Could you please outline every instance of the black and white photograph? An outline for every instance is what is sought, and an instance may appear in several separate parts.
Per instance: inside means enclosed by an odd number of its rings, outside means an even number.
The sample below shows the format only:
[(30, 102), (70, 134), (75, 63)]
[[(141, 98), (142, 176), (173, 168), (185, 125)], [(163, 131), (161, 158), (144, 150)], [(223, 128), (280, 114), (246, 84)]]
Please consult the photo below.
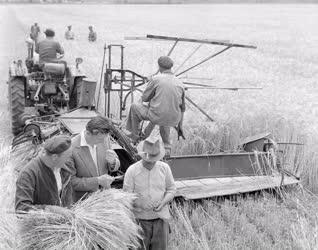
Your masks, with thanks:
[(257, 250), (318, 250), (318, 0), (0, 0), (0, 195), (0, 250)]

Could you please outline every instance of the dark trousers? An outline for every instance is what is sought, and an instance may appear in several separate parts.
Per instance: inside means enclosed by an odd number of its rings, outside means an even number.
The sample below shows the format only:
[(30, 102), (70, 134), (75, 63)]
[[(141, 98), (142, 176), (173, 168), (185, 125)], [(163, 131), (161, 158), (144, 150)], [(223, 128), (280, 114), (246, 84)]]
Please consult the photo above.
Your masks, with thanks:
[[(140, 125), (142, 121), (150, 121), (149, 117), (148, 112), (149, 107), (146, 105), (133, 103), (130, 108), (128, 116), (126, 125), (126, 129), (132, 133), (132, 137), (135, 139), (139, 138), (140, 130)], [(159, 126), (161, 136), (165, 147), (169, 147), (171, 146), (170, 137), (170, 127), (168, 126)], [(146, 127), (144, 132), (146, 138), (150, 135), (156, 124), (150, 122), (147, 127)]]
[(143, 230), (143, 240), (139, 249), (140, 250), (166, 250), (167, 248), (168, 243), (169, 225), (168, 223), (161, 219), (155, 219), (153, 220), (139, 220), (139, 222)]

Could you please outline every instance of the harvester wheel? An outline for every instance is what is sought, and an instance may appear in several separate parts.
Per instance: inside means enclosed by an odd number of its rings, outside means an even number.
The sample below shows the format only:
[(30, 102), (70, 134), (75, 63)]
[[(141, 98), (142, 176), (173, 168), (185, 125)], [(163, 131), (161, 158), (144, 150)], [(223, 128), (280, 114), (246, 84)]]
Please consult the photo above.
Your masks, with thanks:
[(24, 83), (23, 79), (17, 78), (15, 78), (9, 81), (9, 99), (11, 118), (12, 130), (12, 134), (16, 135), (23, 130), (23, 125), (21, 121), (21, 116), (24, 112), (25, 108), (24, 84)]

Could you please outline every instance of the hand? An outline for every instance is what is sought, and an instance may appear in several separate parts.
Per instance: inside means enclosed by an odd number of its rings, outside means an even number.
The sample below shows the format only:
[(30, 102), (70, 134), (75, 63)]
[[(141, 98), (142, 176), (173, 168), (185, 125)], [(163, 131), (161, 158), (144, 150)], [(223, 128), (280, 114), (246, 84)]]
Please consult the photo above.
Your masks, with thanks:
[(74, 215), (71, 210), (63, 207), (51, 205), (49, 205), (45, 207), (45, 211), (52, 212), (50, 213), (55, 213), (65, 217), (70, 217), (74, 216)]
[(161, 202), (158, 206), (153, 209), (155, 212), (160, 212), (164, 206), (164, 205), (166, 205)]
[(113, 182), (115, 178), (106, 174), (98, 177), (97, 176), (98, 182), (98, 184), (104, 188), (110, 188), (111, 183)]
[(114, 152), (116, 151), (111, 150), (107, 150), (106, 153), (106, 160), (108, 163), (111, 169), (109, 170), (113, 172), (114, 172), (118, 170), (120, 166), (120, 162), (119, 161), (116, 153)]

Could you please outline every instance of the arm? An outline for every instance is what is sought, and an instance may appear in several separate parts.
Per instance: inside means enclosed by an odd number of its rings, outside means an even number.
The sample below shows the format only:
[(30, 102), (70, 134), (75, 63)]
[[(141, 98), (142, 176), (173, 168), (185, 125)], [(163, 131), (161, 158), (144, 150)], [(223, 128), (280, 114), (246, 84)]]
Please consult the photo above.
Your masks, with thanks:
[(19, 176), (16, 183), (15, 207), (15, 209), (18, 213), (18, 211), (26, 212), (34, 208), (43, 209), (45, 208), (45, 205), (34, 205), (35, 180), (35, 177), (30, 173), (22, 172)]
[(71, 183), (74, 190), (75, 191), (97, 191), (99, 187), (98, 178), (96, 177), (78, 177), (77, 174), (77, 170), (74, 159), (73, 154), (67, 162), (66, 165), (70, 170), (71, 172)]
[(123, 188), (124, 191), (132, 193), (134, 192), (134, 184), (133, 175), (131, 167), (129, 167), (126, 172), (125, 174)]
[(61, 47), (60, 43), (57, 43), (57, 45), (56, 52), (60, 54), (60, 55), (64, 55), (64, 50), (62, 46)]
[(178, 125), (179, 129), (183, 130), (182, 129), (184, 116), (185, 108), (186, 110), (185, 103), (185, 91), (182, 87), (181, 105), (180, 103), (181, 117), (181, 118)]
[(156, 79), (153, 79), (149, 81), (146, 88), (143, 92), (142, 97), (142, 101), (145, 102), (150, 102), (153, 97), (154, 97), (156, 89), (157, 82)]
[(159, 211), (168, 203), (174, 198), (176, 192), (176, 188), (174, 180), (170, 167), (167, 164), (166, 169), (166, 176), (165, 180), (166, 184), (166, 191), (164, 197), (161, 202), (159, 206), (155, 209), (155, 211)]

